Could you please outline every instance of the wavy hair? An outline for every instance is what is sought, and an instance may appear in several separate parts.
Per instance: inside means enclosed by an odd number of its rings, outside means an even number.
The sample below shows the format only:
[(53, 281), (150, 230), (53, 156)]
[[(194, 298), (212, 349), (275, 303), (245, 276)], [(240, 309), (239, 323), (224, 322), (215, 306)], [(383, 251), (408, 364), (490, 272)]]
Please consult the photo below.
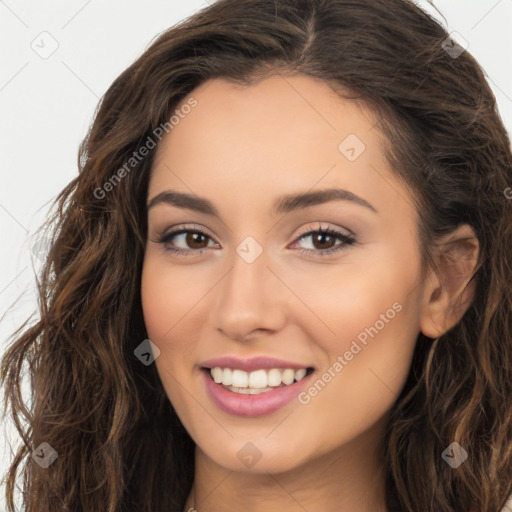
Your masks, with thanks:
[[(133, 351), (147, 336), (141, 308), (140, 282), (147, 227), (145, 203), (149, 176), (156, 151), (152, 151), (127, 170), (126, 163), (160, 126), (169, 126), (169, 119), (181, 102), (205, 81), (221, 77), (246, 86), (269, 74), (285, 71), (322, 79), (343, 97), (361, 98), (381, 116), (378, 128), (385, 136), (387, 157), (398, 177), (407, 185), (421, 214), (421, 248), (425, 261), (429, 261), (437, 238), (466, 223), (474, 229), (481, 248), (472, 281), (475, 285), (474, 301), (458, 324), (434, 341), (419, 334), (408, 380), (392, 409), (384, 446), (387, 505), (411, 512), (498, 512), (512, 491), (512, 205), (503, 192), (512, 185), (512, 155), (508, 136), (481, 67), (467, 51), (455, 58), (445, 50), (446, 30), (428, 14), (409, 0), (220, 0), (158, 35), (142, 55), (115, 80), (99, 102), (92, 124), (79, 149), (78, 174), (59, 194), (44, 227), (50, 239), (50, 251), (38, 279), (38, 321), (26, 321), (12, 336), (0, 368), (6, 403), (22, 442), (6, 474), (7, 506), (13, 511), (16, 477), (23, 477), (22, 499), (25, 512), (95, 512), (182, 511), (194, 477), (194, 444), (172, 408), (154, 366), (143, 366)], [(469, 458), (454, 471), (440, 455), (454, 441), (468, 450)], [(45, 470), (30, 456), (44, 441), (56, 450), (58, 458)], [(30, 378), (30, 405), (21, 395), (24, 365)]]

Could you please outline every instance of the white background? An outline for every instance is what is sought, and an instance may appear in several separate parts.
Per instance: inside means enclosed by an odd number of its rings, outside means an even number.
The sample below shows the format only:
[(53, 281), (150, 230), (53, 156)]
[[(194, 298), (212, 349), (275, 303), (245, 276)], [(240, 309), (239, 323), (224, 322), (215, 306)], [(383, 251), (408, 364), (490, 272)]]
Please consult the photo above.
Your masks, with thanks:
[[(0, 270), (0, 356), (4, 353), (9, 336), (20, 323), (36, 311), (37, 304), (34, 292), (34, 266), (38, 268), (37, 252), (31, 250), (34, 239), (29, 239), (43, 220), (50, 203), (66, 184), (77, 174), (77, 157), (78, 145), (85, 135), (98, 101), (115, 78), (136, 59), (159, 33), (206, 5), (206, 0), (152, 0), (143, 2), (132, 0), (55, 0), (29, 3), (18, 0), (0, 0), (0, 142)], [(507, 129), (512, 132), (512, 0), (435, 0), (435, 4), (446, 18), (448, 32), (457, 31), (469, 44), (468, 49), (482, 65), (498, 101), (500, 111)], [(18, 441), (10, 424), (1, 424), (0, 461), (1, 479), (11, 456), (9, 442), (17, 447)], [(41, 58), (31, 46), (49, 49), (58, 44), (56, 51), (46, 59)], [(6, 510), (3, 484), (0, 488), (0, 511)], [(439, 19), (438, 15), (426, 1), (417, 1), (425, 8)], [(51, 36), (40, 34), (47, 31)]]

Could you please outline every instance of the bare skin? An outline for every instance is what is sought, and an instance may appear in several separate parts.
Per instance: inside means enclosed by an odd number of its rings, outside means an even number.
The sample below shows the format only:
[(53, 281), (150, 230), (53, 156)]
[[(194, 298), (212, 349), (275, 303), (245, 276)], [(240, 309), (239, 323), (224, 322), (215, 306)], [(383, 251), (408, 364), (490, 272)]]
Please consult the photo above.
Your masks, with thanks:
[[(210, 81), (192, 92), (198, 106), (175, 126), (159, 147), (149, 184), (148, 203), (163, 191), (172, 190), (206, 198), (218, 209), (220, 218), (162, 202), (148, 209), (148, 240), (142, 276), (142, 301), (148, 336), (161, 352), (155, 363), (167, 395), (197, 446), (195, 482), (184, 511), (193, 507), (200, 512), (223, 512), (242, 509), (249, 512), (310, 511), (386, 512), (381, 448), (387, 416), (405, 383), (419, 331), (434, 338), (459, 320), (466, 307), (451, 307), (472, 269), (468, 265), (456, 275), (431, 272), (422, 278), (418, 233), (418, 217), (409, 194), (393, 173), (382, 152), (382, 136), (375, 126), (377, 119), (361, 102), (341, 99), (323, 82), (299, 75), (275, 75), (245, 89), (223, 80)], [(331, 377), (317, 393), (303, 395), (276, 411), (256, 417), (244, 417), (221, 410), (207, 394), (201, 361), (227, 355), (240, 357), (271, 356), (315, 368), (312, 384), (331, 368)], [(367, 206), (352, 200), (333, 200), (277, 215), (271, 210), (275, 200), (283, 195), (331, 189), (344, 189), (364, 200)], [(263, 251), (250, 264), (235, 250), (250, 235)], [(262, 457), (250, 468), (240, 458), (250, 441)], [(320, 226), (353, 238), (350, 244), (334, 235), (304, 235)], [(190, 229), (190, 235), (179, 234), (163, 245), (158, 237), (180, 227)], [(372, 325), (371, 334), (350, 359), (344, 356)], [(366, 145), (362, 153), (353, 139), (340, 150), (339, 145), (351, 133)], [(469, 226), (462, 226), (452, 237), (473, 236)], [(166, 252), (164, 246), (182, 249), (189, 255)], [(342, 370), (333, 368), (340, 355), (343, 359)], [(192, 238), (198, 227), (208, 236)], [(341, 249), (322, 256), (322, 250)], [(474, 257), (476, 243), (468, 249)]]

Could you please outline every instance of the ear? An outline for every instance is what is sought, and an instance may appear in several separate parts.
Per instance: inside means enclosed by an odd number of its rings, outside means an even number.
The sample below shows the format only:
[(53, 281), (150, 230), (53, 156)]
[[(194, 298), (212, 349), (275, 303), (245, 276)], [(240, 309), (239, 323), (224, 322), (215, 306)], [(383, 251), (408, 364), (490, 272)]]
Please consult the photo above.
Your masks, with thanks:
[(433, 257), (435, 268), (431, 270), (425, 284), (420, 322), (421, 333), (431, 338), (437, 338), (458, 323), (472, 302), (476, 283), (473, 281), (467, 286), (474, 272), (479, 252), (479, 244), (473, 229), (468, 225), (463, 225), (448, 235), (439, 240), (434, 249)]

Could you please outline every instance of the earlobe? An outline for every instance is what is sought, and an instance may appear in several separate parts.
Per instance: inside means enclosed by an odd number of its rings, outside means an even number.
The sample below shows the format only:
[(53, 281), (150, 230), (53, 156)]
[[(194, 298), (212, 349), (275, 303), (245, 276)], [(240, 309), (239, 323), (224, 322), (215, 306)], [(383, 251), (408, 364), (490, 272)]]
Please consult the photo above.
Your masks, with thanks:
[(421, 332), (426, 336), (433, 338), (439, 337), (459, 322), (469, 307), (474, 297), (476, 282), (471, 280), (476, 267), (479, 251), (479, 244), (473, 229), (468, 225), (463, 225), (448, 235), (439, 240), (433, 252), (433, 260), (436, 267), (430, 271), (425, 284), (420, 326)]

